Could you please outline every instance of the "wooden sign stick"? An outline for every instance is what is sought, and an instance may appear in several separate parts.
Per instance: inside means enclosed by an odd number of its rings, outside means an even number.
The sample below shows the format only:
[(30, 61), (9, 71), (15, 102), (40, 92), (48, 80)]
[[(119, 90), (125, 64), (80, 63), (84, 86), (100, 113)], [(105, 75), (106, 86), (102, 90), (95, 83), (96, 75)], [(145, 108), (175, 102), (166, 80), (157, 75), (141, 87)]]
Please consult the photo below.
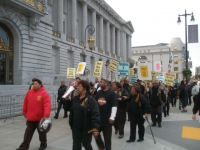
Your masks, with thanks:
[(108, 79), (111, 72), (110, 70), (106, 78), (106, 81)]

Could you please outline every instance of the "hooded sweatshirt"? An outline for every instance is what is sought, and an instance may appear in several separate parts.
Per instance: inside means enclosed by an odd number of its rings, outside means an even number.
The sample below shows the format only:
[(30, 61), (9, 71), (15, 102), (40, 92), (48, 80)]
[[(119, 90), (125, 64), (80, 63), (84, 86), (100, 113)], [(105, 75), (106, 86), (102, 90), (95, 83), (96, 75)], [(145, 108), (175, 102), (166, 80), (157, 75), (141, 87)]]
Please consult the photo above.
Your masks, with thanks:
[(43, 85), (41, 88), (36, 91), (33, 89), (28, 91), (25, 97), (23, 105), (23, 114), (26, 115), (27, 120), (30, 121), (39, 121), (44, 117), (48, 117), (50, 116), (51, 108), (51, 100), (49, 95), (45, 89)]

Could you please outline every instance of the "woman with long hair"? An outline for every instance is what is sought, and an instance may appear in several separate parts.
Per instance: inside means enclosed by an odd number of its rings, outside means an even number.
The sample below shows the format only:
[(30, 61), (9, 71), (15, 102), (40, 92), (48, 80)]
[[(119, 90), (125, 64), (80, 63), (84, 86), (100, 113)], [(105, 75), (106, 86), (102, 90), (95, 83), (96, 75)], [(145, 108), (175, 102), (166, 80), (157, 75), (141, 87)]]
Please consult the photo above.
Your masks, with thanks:
[(100, 115), (99, 108), (97, 102), (93, 97), (89, 95), (90, 89), (90, 85), (88, 81), (82, 80), (78, 82), (77, 91), (79, 96), (75, 96), (73, 100), (72, 101), (72, 105), (70, 113), (69, 122), (70, 125), (72, 130), (73, 140), (73, 150), (81, 150), (83, 144), (83, 147), (87, 150), (91, 150), (93, 149), (91, 145), (92, 137), (92, 133), (95, 138), (99, 135), (100, 119)]
[(139, 136), (139, 140), (138, 138), (137, 142), (142, 142), (144, 139), (144, 130), (145, 132), (144, 123), (145, 119), (143, 117), (144, 114), (147, 119), (148, 117), (148, 113), (150, 113), (150, 106), (147, 100), (143, 94), (141, 94), (140, 87), (140, 86), (136, 84), (131, 87), (131, 96), (129, 97), (130, 103), (130, 107), (131, 111), (130, 116), (130, 137), (128, 141), (127, 139), (127, 143), (131, 142), (135, 142), (136, 138), (136, 127), (138, 124), (139, 132), (138, 130)]
[(115, 134), (118, 134), (119, 131), (119, 139), (123, 138), (124, 136), (124, 127), (126, 119), (126, 115), (127, 101), (128, 95), (127, 91), (123, 88), (122, 87), (120, 83), (118, 82), (113, 82), (112, 87), (112, 88), (115, 92), (117, 95), (118, 105), (116, 117), (114, 122)]

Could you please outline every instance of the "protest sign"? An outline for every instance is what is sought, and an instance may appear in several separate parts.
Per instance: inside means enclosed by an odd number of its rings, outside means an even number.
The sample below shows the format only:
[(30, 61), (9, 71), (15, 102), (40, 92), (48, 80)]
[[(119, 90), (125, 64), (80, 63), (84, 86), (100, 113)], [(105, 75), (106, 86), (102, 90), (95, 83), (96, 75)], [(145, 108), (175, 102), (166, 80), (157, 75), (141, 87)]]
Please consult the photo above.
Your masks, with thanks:
[(93, 76), (97, 77), (101, 77), (103, 64), (103, 61), (96, 61), (95, 65), (94, 70)]
[(67, 71), (67, 78), (71, 78), (74, 79), (75, 77), (75, 72), (76, 68), (68, 68)]

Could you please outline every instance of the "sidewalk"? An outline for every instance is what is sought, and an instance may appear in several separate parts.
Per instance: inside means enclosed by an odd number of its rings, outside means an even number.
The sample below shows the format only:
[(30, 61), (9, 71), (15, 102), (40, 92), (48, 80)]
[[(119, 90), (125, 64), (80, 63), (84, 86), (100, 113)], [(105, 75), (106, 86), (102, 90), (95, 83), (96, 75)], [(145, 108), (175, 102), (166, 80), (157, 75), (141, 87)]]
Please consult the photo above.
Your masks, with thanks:
[[(181, 137), (176, 140), (179, 141), (175, 143), (173, 142), (169, 142), (168, 138), (174, 135), (165, 132), (168, 137), (162, 137), (159, 133), (165, 129), (169, 128), (169, 130), (174, 128), (173, 121), (175, 125), (176, 121), (187, 121), (191, 122), (191, 125), (195, 123), (199, 126), (198, 122), (190, 121), (192, 112), (192, 106), (188, 106), (188, 113), (181, 113), (177, 108), (171, 107), (170, 113), (170, 117), (163, 117), (163, 124), (162, 122), (163, 127), (161, 129), (157, 127), (152, 128), (156, 139), (156, 144), (154, 144), (152, 137), (149, 131), (149, 128), (147, 122), (145, 122), (146, 131), (144, 141), (145, 142), (139, 143), (136, 142), (127, 144), (125, 141), (129, 139), (130, 126), (130, 122), (126, 122), (125, 129), (125, 134), (124, 138), (119, 140), (117, 135), (114, 134), (114, 130), (113, 128), (112, 143), (112, 149), (115, 150), (186, 150), (184, 147), (180, 146), (179, 140), (181, 141)], [(10, 118), (4, 124), (4, 120), (0, 120), (0, 150), (15, 150), (21, 144), (26, 126), (25, 122), (27, 122), (23, 116), (19, 116), (14, 118), (14, 124)], [(53, 120), (53, 126), (51, 130), (48, 134), (48, 145), (47, 150), (72, 150), (72, 139), (71, 130), (68, 124), (68, 118), (63, 119), (63, 110), (60, 113), (60, 118), (56, 120)], [(38, 150), (40, 143), (38, 137), (37, 130), (34, 135), (30, 146), (30, 150)], [(94, 150), (98, 149), (93, 138), (92, 144)], [(199, 146), (199, 142), (197, 139), (196, 141), (192, 140), (195, 145)], [(54, 114), (52, 110), (51, 117), (53, 118)], [(189, 139), (185, 139), (183, 140), (189, 141)], [(199, 149), (199, 147), (196, 148)]]

